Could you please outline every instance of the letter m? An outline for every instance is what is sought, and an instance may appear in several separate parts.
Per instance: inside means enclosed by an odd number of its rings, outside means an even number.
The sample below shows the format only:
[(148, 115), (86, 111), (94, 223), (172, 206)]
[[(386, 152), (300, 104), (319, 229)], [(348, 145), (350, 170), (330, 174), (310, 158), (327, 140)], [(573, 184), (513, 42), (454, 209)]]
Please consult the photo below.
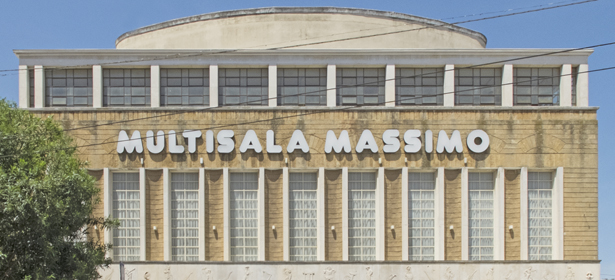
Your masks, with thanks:
[(458, 154), (463, 152), (463, 145), (461, 140), (460, 133), (458, 130), (453, 131), (450, 140), (445, 131), (441, 130), (439, 133), (437, 143), (437, 147), (436, 149), (437, 153), (442, 153), (446, 149), (447, 153), (451, 153), (455, 150)]
[(141, 137), (139, 131), (134, 131), (131, 138), (129, 138), (127, 133), (122, 129), (119, 133), (117, 144), (117, 152), (121, 154), (121, 153), (125, 151), (128, 153), (133, 153), (135, 150), (138, 154), (143, 152), (143, 147)]
[(349, 137), (348, 133), (345, 129), (340, 133), (340, 137), (336, 139), (335, 133), (330, 129), (327, 133), (325, 145), (325, 153), (330, 153), (333, 149), (337, 153), (343, 152), (342, 150), (346, 153), (351, 153), (351, 146)]

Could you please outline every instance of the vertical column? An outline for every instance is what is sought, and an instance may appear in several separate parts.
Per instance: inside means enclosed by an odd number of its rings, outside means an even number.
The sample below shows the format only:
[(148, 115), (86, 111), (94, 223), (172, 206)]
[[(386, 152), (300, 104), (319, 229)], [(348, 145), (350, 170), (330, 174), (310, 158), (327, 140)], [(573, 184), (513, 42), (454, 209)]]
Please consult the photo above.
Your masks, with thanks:
[(268, 70), (268, 106), (271, 107), (276, 107), (277, 105), (277, 65), (269, 65)]
[(560, 79), (560, 106), (572, 106), (572, 78), (571, 74), (572, 70), (571, 64), (565, 64), (561, 66)]
[(553, 217), (553, 249), (552, 254), (553, 260), (563, 260), (564, 256), (563, 247), (564, 249), (564, 240), (563, 205), (564, 167), (558, 167), (555, 174), (553, 190), (553, 211), (552, 209)]
[[(104, 206), (103, 213), (104, 217), (110, 217), (112, 214), (113, 197), (112, 188), (111, 174), (108, 168), (103, 168), (103, 189), (104, 187), (103, 206)], [(112, 244), (113, 242), (112, 234), (112, 230), (108, 228), (105, 228), (104, 235), (104, 244)], [(105, 257), (112, 258), (113, 254), (112, 248), (107, 251)]]
[(317, 234), (317, 261), (325, 261), (325, 254), (326, 250), (325, 246), (325, 234), (327, 229), (325, 227), (325, 169), (321, 166), (318, 171), (317, 192), (317, 199), (318, 197), (317, 206), (318, 207), (317, 214), (318, 216), (317, 221), (317, 225), (318, 229)]
[(158, 65), (151, 65), (150, 76), (150, 82), (151, 90), (150, 88), (151, 98), (151, 107), (160, 107), (160, 66)]
[[(409, 203), (408, 174), (408, 167), (402, 167), (401, 180), (401, 188), (402, 222), (401, 228), (402, 248), (402, 261), (408, 261), (409, 257)], [(436, 239), (436, 244), (438, 242)]]
[(588, 64), (580, 64), (578, 67), (577, 81), (576, 85), (576, 89), (577, 107), (585, 107), (589, 106), (588, 103)]
[(290, 261), (289, 236), (289, 175), (288, 168), (284, 166), (283, 171), (283, 261)]
[(455, 81), (454, 77), (455, 77), (454, 65), (448, 64), (445, 67), (444, 71), (443, 92), (443, 105), (446, 107), (453, 107), (455, 104)]
[(461, 177), (461, 220), (462, 228), (461, 228), (462, 260), (469, 260), (469, 232), (468, 219), (469, 215), (468, 198), (468, 168), (462, 168)]
[(396, 105), (395, 96), (395, 65), (386, 65), (385, 74), (386, 79), (385, 86), (385, 106), (389, 107), (393, 107)]
[(103, 79), (102, 66), (100, 65), (93, 65), (92, 70), (92, 77), (93, 87), (92, 91), (93, 95), (93, 107), (95, 108), (99, 108), (103, 107)]
[(140, 250), (141, 254), (140, 258), (141, 262), (146, 260), (146, 231), (147, 227), (146, 222), (146, 177), (145, 168), (139, 168), (139, 174), (140, 196)]
[(522, 166), (520, 176), (520, 235), (520, 260), (528, 260), (529, 256), (528, 248), (529, 244), (528, 221), (528, 168)]
[(44, 99), (45, 95), (45, 75), (43, 66), (37, 65), (34, 70), (34, 92), (35, 90), (34, 96), (35, 100), (34, 105), (35, 108), (41, 108), (45, 107), (45, 103)]
[(218, 94), (218, 65), (210, 65), (209, 68), (209, 106), (212, 107), (218, 107), (219, 105)]
[(28, 108), (29, 106), (29, 98), (30, 100), (29, 91), (29, 73), (27, 65), (19, 65), (18, 71), (19, 83), (19, 108)]
[(494, 260), (505, 260), (505, 232), (506, 234), (505, 225), (505, 177), (504, 168), (500, 167), (497, 170), (494, 195)]
[(445, 224), (445, 191), (444, 184), (445, 180), (443, 167), (439, 167), (437, 170), (436, 184), (435, 188), (435, 253), (434, 257), (436, 261), (445, 259), (445, 235), (447, 231)]
[(384, 179), (384, 167), (379, 167), (377, 175), (376, 198), (376, 261), (385, 261), (385, 212), (384, 208), (385, 202)]
[(265, 230), (269, 230), (265, 228), (265, 168), (259, 168), (258, 181), (258, 261), (265, 261)]
[(507, 107), (512, 107), (514, 103), (513, 100), (513, 94), (514, 90), (513, 85), (513, 64), (504, 64), (502, 71), (502, 86), (501, 90), (502, 98), (502, 106)]
[(342, 251), (343, 249), (342, 256), (342, 261), (348, 261), (349, 256), (348, 253), (348, 239), (349, 235), (348, 230), (348, 168), (343, 166), (342, 171)]
[(336, 65), (327, 65), (327, 106), (330, 107), (335, 107), (336, 105), (336, 90), (337, 87), (336, 82)]
[(199, 168), (199, 189), (198, 193), (199, 199), (199, 222), (198, 220), (199, 228), (199, 261), (205, 261), (206, 252), (205, 235), (205, 231), (209, 229), (206, 227), (205, 216), (205, 169), (204, 168)]
[(223, 168), (223, 206), (224, 229), (223, 232), (224, 254), (224, 261), (230, 261), (230, 211), (230, 197), (229, 190), (230, 192), (229, 179), (229, 168)]
[(163, 251), (164, 261), (171, 261), (171, 222), (170, 220), (171, 216), (170, 197), (171, 197), (169, 168), (163, 168), (163, 230), (163, 237), (164, 235), (163, 244)]

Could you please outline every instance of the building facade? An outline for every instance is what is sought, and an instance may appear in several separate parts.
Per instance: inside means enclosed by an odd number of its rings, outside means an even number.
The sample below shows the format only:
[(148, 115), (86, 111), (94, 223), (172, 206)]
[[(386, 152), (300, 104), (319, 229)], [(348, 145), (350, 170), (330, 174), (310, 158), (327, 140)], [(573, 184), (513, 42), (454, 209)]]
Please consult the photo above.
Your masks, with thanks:
[(94, 215), (120, 219), (120, 228), (109, 230), (89, 229), (89, 237), (114, 245), (108, 254), (115, 261), (111, 268), (100, 271), (104, 279), (119, 279), (119, 261), (125, 262), (125, 274), (134, 279), (281, 279), (584, 279), (599, 275), (597, 215), (597, 108), (588, 106), (588, 50), (534, 49), (488, 49), (483, 34), (439, 21), (390, 12), (340, 8), (262, 8), (200, 15), (157, 24), (122, 34), (113, 50), (16, 50), (20, 65), (20, 106), (40, 116), (53, 116), (75, 140), (80, 158), (86, 162), (103, 195)]

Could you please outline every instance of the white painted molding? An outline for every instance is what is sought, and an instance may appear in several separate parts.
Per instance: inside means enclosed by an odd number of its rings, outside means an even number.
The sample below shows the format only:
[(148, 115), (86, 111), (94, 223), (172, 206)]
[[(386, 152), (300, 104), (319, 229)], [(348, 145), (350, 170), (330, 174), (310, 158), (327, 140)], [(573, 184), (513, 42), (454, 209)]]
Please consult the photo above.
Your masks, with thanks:
[(445, 260), (445, 236), (447, 231), (445, 223), (445, 191), (444, 184), (445, 180), (444, 173), (444, 167), (439, 167), (437, 170), (436, 184), (435, 189), (435, 244), (435, 253), (434, 257), (436, 261), (441, 260)]
[(218, 65), (210, 65), (209, 68), (209, 106), (212, 107), (218, 107), (219, 102), (218, 99)]
[(277, 105), (277, 65), (269, 65), (268, 68), (268, 106), (271, 107), (276, 107)]
[(522, 166), (520, 176), (520, 227), (519, 231), (520, 243), (520, 260), (529, 260), (529, 229), (528, 218), (529, 220), (528, 211), (528, 168)]
[(454, 80), (455, 74), (455, 69), (454, 65), (448, 64), (444, 68), (443, 91), (444, 95), (443, 96), (443, 105), (446, 107), (453, 107), (455, 104), (455, 78)]
[(283, 225), (283, 261), (290, 261), (289, 234), (289, 172), (287, 167), (284, 167), (283, 170)]
[(564, 209), (563, 204), (564, 200), (563, 196), (564, 190), (564, 168), (559, 166), (556, 170), (554, 178), (553, 195), (553, 211), (552, 209), (553, 217), (553, 252), (552, 260), (564, 260), (564, 254)]
[(462, 227), (461, 225), (462, 260), (469, 260), (469, 213), (468, 214), (469, 208), (468, 202), (469, 197), (468, 188), (468, 167), (462, 168), (461, 177), (461, 221)]
[(29, 106), (29, 98), (30, 100), (29, 91), (29, 75), (28, 66), (26, 65), (19, 65), (18, 78), (19, 76), (19, 108), (28, 108)]
[(336, 65), (327, 65), (327, 106), (330, 107), (335, 107), (336, 105), (336, 91), (337, 93), (336, 86)]
[(34, 96), (35, 100), (34, 105), (35, 108), (41, 108), (45, 107), (45, 75), (43, 66), (39, 65), (37, 65), (34, 69)]
[(265, 229), (266, 231), (265, 224), (265, 168), (259, 168), (258, 181), (258, 227), (259, 225), (258, 232), (258, 261), (265, 261)]
[(205, 215), (206, 208), (205, 201), (206, 203), (205, 190), (205, 168), (199, 168), (199, 177), (198, 181), (199, 187), (198, 191), (199, 203), (198, 207), (199, 222), (198, 220), (199, 228), (199, 261), (205, 261), (206, 252), (205, 233), (208, 230), (208, 226), (206, 226)]
[(223, 209), (224, 227), (223, 232), (224, 254), (224, 261), (230, 261), (231, 258), (230, 255), (230, 203), (229, 198), (230, 200), (229, 175), (229, 170), (226, 166), (223, 170)]
[(572, 70), (571, 64), (563, 64), (561, 68), (560, 77), (560, 106), (572, 106), (572, 78), (571, 74)]
[(504, 64), (502, 71), (502, 87), (501, 91), (502, 97), (502, 107), (512, 107), (514, 103), (513, 100), (514, 85), (513, 84), (513, 64)]
[(139, 168), (139, 174), (140, 196), (140, 253), (141, 251), (140, 260), (142, 261), (146, 261), (146, 232), (147, 228), (146, 217), (146, 173), (145, 168)]
[[(401, 174), (401, 199), (402, 223), (401, 228), (402, 250), (402, 261), (408, 261), (409, 259), (409, 204), (409, 187), (408, 189), (409, 180), (408, 167), (402, 167)], [(436, 244), (438, 242), (436, 238)]]
[(394, 107), (396, 106), (395, 97), (395, 77), (396, 67), (393, 63), (393, 65), (386, 65), (385, 72), (385, 106), (388, 107)]
[(326, 244), (325, 240), (326, 236), (325, 209), (325, 169), (321, 166), (318, 171), (317, 192), (317, 199), (318, 197), (317, 206), (318, 207), (317, 214), (318, 218), (317, 223), (318, 223), (317, 236), (317, 261), (325, 261)]
[[(170, 178), (169, 168), (163, 168), (163, 233), (163, 243), (164, 261), (170, 261), (171, 259), (171, 216), (170, 211), (171, 213), (170, 201), (171, 197)], [(151, 225), (154, 226), (160, 226), (158, 225)]]
[(376, 261), (385, 261), (385, 251), (386, 247), (385, 242), (385, 201), (385, 178), (384, 167), (379, 167), (377, 175), (376, 198), (376, 204), (375, 202), (376, 210)]
[(342, 230), (341, 228), (342, 234), (342, 261), (348, 261), (349, 256), (348, 253), (348, 216), (349, 218), (348, 211), (348, 167), (343, 167), (342, 170)]
[(102, 66), (100, 65), (93, 65), (92, 68), (92, 76), (93, 82), (92, 86), (93, 86), (92, 90), (93, 98), (93, 107), (96, 108), (102, 108), (103, 106), (103, 75)]
[(589, 106), (588, 103), (588, 92), (589, 88), (588, 79), (588, 64), (580, 64), (578, 67), (577, 81), (576, 85), (576, 89), (577, 107), (585, 107)]
[(151, 107), (155, 108), (160, 107), (160, 66), (158, 65), (151, 65), (150, 70), (150, 85)]
[[(104, 193), (103, 200), (104, 213), (103, 211), (104, 218), (108, 218), (112, 216), (113, 194), (112, 187), (111, 174), (108, 168), (103, 168), (103, 189)], [(113, 240), (112, 236), (113, 232), (110, 228), (105, 228), (104, 233), (104, 244), (112, 244)], [(106, 258), (113, 258), (113, 248), (110, 249), (106, 251)]]
[(505, 260), (505, 236), (506, 232), (505, 223), (505, 172), (504, 168), (500, 167), (497, 170), (495, 183), (494, 196), (494, 260)]

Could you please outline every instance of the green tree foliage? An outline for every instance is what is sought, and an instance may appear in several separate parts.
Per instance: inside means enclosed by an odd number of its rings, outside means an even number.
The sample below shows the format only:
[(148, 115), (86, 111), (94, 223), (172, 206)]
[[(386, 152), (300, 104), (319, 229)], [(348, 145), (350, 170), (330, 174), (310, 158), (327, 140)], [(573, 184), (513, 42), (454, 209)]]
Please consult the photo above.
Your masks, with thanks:
[(97, 202), (99, 190), (94, 184), (94, 180), (84, 168), (84, 163), (77, 159), (74, 154), (76, 150), (70, 137), (66, 136), (60, 126), (50, 118), (41, 119), (26, 111), (18, 109), (4, 100), (0, 100), (0, 279), (99, 279), (97, 268), (110, 265), (110, 260), (105, 258), (106, 245), (97, 240), (85, 240), (85, 229), (96, 225), (101, 228), (114, 225), (111, 221), (100, 218), (92, 218), (93, 205)]

